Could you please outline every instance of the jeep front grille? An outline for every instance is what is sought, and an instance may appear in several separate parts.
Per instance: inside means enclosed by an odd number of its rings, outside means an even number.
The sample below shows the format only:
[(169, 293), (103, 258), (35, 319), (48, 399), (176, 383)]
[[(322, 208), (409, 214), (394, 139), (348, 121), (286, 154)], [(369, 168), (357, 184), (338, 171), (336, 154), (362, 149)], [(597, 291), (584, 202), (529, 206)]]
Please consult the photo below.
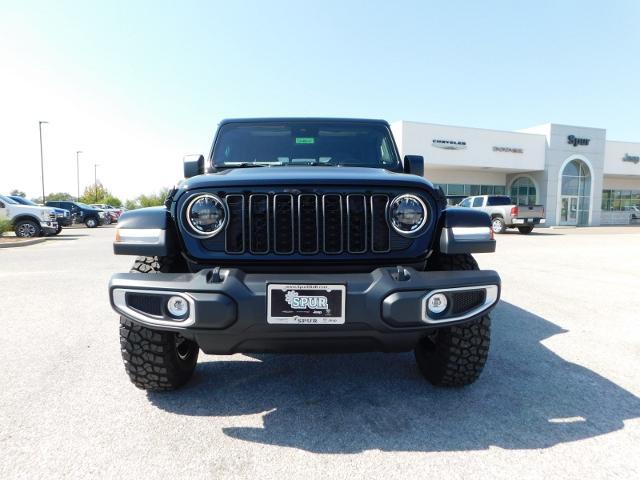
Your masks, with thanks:
[(225, 232), (225, 249), (226, 253), (277, 254), (315, 254), (321, 252), (328, 254), (338, 254), (345, 252), (355, 254), (368, 252), (383, 253), (391, 250), (391, 233), (387, 221), (386, 212), (390, 197), (386, 194), (343, 194), (339, 193), (317, 194), (278, 193), (274, 195), (260, 193), (251, 195), (228, 194), (225, 198), (228, 209), (229, 217)]

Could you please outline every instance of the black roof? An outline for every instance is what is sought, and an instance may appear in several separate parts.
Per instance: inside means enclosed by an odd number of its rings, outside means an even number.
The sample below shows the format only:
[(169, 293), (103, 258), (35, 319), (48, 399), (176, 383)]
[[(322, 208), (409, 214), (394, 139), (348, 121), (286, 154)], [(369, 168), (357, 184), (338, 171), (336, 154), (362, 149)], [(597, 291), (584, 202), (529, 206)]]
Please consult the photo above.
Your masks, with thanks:
[(262, 117), (260, 118), (235, 118), (225, 119), (220, 122), (220, 126), (227, 123), (236, 123), (269, 122), (324, 122), (374, 124), (389, 126), (387, 120), (377, 119), (342, 118), (330, 117)]

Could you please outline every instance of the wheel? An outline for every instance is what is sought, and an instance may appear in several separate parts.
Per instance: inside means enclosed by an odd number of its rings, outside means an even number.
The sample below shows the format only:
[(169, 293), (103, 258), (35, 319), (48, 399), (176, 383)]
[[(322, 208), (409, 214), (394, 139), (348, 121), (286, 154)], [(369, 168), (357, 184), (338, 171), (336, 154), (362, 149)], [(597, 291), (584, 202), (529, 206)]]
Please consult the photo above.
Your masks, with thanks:
[(16, 237), (33, 237), (40, 236), (42, 231), (40, 226), (34, 221), (30, 220), (21, 220), (16, 223), (14, 229)]
[(87, 228), (96, 228), (98, 225), (99, 224), (97, 219), (93, 217), (90, 217), (85, 220), (85, 224)]
[(112, 222), (111, 218), (107, 213), (104, 218), (104, 224), (106, 225), (110, 225)]
[(518, 230), (520, 234), (528, 234), (532, 232), (533, 228), (532, 226), (527, 226), (523, 227), (518, 227)]
[(494, 217), (492, 220), (491, 226), (494, 233), (500, 234), (505, 232), (506, 230), (506, 226), (504, 221), (502, 217)]
[(55, 235), (58, 235), (62, 230), (62, 226), (58, 225), (58, 226), (56, 230)]
[[(459, 387), (469, 385), (476, 381), (482, 372), (488, 356), (490, 341), (490, 332), (491, 320), (488, 314), (463, 324), (440, 328), (423, 339), (415, 349), (415, 358), (420, 371), (426, 379), (435, 386)], [(428, 261), (427, 270), (436, 271), (479, 270), (477, 263), (470, 254), (462, 254), (452, 255), (434, 254)]]
[[(120, 318), (120, 336), (121, 352), (124, 363), (125, 369), (131, 381), (139, 388), (151, 391), (164, 391), (173, 390), (185, 384), (191, 377), (196, 366), (199, 350), (197, 343), (173, 332), (162, 331), (141, 326), (134, 323), (125, 317)], [(176, 272), (178, 263), (171, 259), (160, 257), (137, 257), (131, 272), (150, 274)]]

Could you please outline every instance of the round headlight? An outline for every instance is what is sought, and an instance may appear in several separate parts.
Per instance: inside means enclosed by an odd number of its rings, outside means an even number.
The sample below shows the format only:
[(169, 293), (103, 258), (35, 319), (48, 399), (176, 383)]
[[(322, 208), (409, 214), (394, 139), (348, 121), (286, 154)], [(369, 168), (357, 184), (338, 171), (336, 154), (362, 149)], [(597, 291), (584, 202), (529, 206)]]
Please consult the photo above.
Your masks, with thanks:
[(225, 226), (227, 216), (225, 205), (220, 198), (212, 194), (202, 194), (191, 199), (186, 210), (186, 219), (194, 234), (201, 237), (212, 237), (219, 233)]
[(393, 228), (399, 233), (406, 236), (410, 236), (419, 232), (426, 223), (428, 215), (427, 207), (421, 198), (415, 195), (409, 194), (403, 194), (394, 198), (389, 207), (389, 217)]

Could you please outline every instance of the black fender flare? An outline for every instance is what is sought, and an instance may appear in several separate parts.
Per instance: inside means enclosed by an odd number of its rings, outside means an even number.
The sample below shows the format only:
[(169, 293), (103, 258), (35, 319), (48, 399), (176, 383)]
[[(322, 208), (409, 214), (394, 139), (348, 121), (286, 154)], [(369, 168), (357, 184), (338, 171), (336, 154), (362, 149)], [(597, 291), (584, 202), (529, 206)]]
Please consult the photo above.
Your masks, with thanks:
[(490, 253), (495, 251), (496, 243), (493, 237), (493, 233), (491, 229), (491, 218), (487, 213), (480, 211), (462, 207), (450, 207), (444, 210), (443, 214), (441, 231), (439, 241), (439, 248), (441, 253), (448, 254), (477, 253)]
[(129, 211), (122, 214), (118, 220), (116, 231), (116, 236), (113, 246), (115, 255), (158, 256), (168, 256), (176, 253), (177, 243), (176, 231), (169, 212), (164, 206), (143, 208)]

